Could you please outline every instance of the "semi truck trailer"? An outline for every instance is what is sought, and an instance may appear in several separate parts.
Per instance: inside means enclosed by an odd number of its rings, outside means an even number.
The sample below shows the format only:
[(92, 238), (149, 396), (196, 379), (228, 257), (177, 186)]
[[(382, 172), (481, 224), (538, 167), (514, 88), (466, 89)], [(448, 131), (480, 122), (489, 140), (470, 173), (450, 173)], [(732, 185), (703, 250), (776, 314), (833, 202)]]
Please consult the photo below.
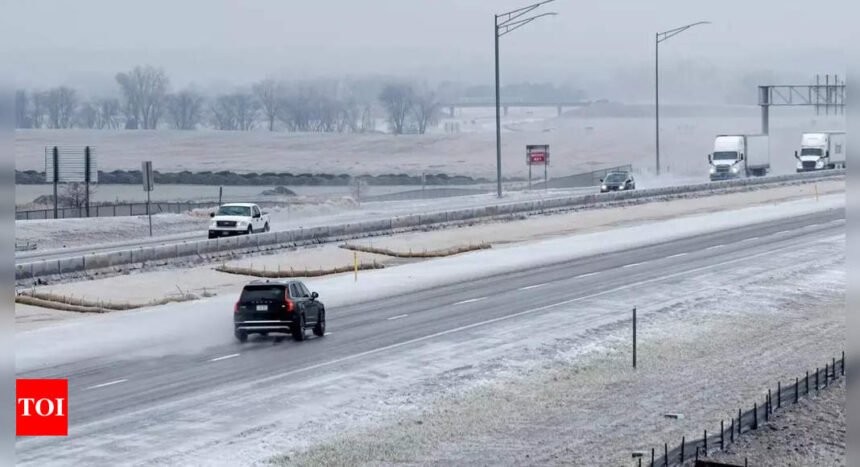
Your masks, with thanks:
[(708, 157), (710, 168), (710, 180), (715, 181), (766, 175), (770, 169), (769, 140), (767, 135), (749, 135), (718, 135), (714, 141), (714, 150)]

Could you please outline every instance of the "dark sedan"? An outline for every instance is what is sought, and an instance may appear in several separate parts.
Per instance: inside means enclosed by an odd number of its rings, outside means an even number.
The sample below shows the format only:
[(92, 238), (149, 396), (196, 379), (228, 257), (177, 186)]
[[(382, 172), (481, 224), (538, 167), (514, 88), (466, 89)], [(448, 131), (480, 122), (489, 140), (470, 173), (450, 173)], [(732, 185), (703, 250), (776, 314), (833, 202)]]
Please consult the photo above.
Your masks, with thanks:
[(635, 180), (632, 174), (628, 172), (611, 172), (606, 175), (604, 179), (601, 180), (601, 185), (600, 192), (604, 193), (612, 191), (623, 191), (634, 190), (636, 187)]

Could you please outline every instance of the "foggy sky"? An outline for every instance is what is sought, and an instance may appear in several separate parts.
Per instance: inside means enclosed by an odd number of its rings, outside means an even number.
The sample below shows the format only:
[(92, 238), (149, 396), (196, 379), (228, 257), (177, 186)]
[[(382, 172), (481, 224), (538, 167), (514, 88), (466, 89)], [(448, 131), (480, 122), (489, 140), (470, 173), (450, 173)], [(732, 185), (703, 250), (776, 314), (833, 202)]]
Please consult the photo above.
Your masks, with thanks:
[[(175, 88), (192, 82), (205, 86), (225, 86), (248, 83), (266, 77), (287, 78), (379, 74), (440, 81), (448, 80), (491, 85), (493, 68), (492, 15), (527, 4), (530, 0), (236, 0), (78, 0), (3, 0), (0, 32), (4, 45), (0, 57), (12, 69), (20, 86), (31, 88), (66, 84), (90, 91), (114, 85), (113, 75), (142, 63), (165, 67)], [(560, 16), (543, 18), (501, 39), (503, 81), (570, 82), (589, 88), (630, 83), (645, 90), (653, 76), (654, 32), (701, 20), (714, 22), (688, 31), (660, 45), (661, 67), (672, 71), (691, 63), (725, 76), (759, 70), (774, 72), (777, 78), (812, 77), (816, 73), (845, 73), (847, 56), (856, 56), (858, 1), (841, 0), (816, 3), (792, 0), (724, 0), (703, 2), (688, 0), (557, 0), (537, 11), (557, 11)]]

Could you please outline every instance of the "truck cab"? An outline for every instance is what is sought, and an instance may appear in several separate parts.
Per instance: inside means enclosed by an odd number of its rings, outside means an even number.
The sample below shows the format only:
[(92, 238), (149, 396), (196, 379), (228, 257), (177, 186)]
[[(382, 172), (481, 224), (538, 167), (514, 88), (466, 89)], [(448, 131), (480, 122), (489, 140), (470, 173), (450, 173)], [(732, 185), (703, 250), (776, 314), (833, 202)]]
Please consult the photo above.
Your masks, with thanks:
[(714, 141), (714, 151), (708, 155), (710, 180), (715, 181), (766, 175), (770, 169), (769, 154), (769, 141), (767, 135), (718, 135)]
[(796, 170), (799, 174), (801, 172), (840, 168), (845, 166), (845, 132), (819, 132), (817, 133), (804, 133), (802, 136), (800, 152), (795, 151), (795, 158), (797, 159)]
[(709, 155), (710, 171), (710, 177), (711, 181), (724, 180), (736, 178), (746, 175), (743, 164), (746, 151), (745, 139), (741, 136), (716, 136), (714, 143), (714, 148), (713, 153)]

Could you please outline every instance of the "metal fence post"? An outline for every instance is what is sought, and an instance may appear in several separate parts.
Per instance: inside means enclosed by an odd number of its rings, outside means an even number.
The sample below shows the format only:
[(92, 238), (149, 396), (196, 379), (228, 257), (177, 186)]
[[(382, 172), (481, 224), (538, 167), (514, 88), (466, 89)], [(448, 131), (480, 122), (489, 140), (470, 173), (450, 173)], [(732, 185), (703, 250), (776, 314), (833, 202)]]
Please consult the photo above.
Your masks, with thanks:
[(704, 433), (704, 438), (703, 436), (704, 442), (704, 450), (703, 454), (706, 458), (708, 455), (708, 442), (707, 431), (705, 428)]
[(829, 368), (829, 364), (827, 362), (825, 365), (825, 372), (823, 382), (824, 384), (822, 385), (826, 388), (828, 385)]
[(753, 429), (757, 429), (758, 427), (758, 418), (757, 403), (754, 403), (754, 420)]
[(721, 420), (720, 440), (720, 449), (723, 450), (725, 449), (724, 436), (724, 422), (725, 421)]
[(815, 374), (815, 386), (816, 394), (819, 390), (819, 374), (820, 370), (817, 366)]
[(795, 404), (799, 402), (799, 378), (796, 378), (795, 385), (795, 396), (794, 400)]
[(632, 311), (633, 321), (633, 329), (632, 327), (633, 333), (633, 368), (635, 369), (637, 365), (636, 343), (637, 335), (636, 337), (637, 331), (636, 327), (637, 323), (637, 310), (635, 306)]
[(739, 408), (738, 411), (738, 435), (742, 434), (742, 409)]
[(654, 466), (655, 462), (655, 450), (653, 447), (651, 450), (651, 460), (650, 467), (656, 467)]
[(806, 371), (805, 384), (805, 395), (808, 395), (809, 393), (809, 373), (810, 372)]
[(664, 467), (668, 467), (669, 466), (668, 461), (668, 443), (664, 443)]
[(845, 374), (845, 353), (846, 352), (842, 351), (842, 356), (841, 373), (843, 377)]
[(780, 409), (781, 407), (781, 382), (782, 381), (778, 382), (777, 402), (777, 408)]
[(733, 443), (734, 443), (735, 437), (735, 432), (734, 419), (731, 420), (731, 425), (730, 442)]

